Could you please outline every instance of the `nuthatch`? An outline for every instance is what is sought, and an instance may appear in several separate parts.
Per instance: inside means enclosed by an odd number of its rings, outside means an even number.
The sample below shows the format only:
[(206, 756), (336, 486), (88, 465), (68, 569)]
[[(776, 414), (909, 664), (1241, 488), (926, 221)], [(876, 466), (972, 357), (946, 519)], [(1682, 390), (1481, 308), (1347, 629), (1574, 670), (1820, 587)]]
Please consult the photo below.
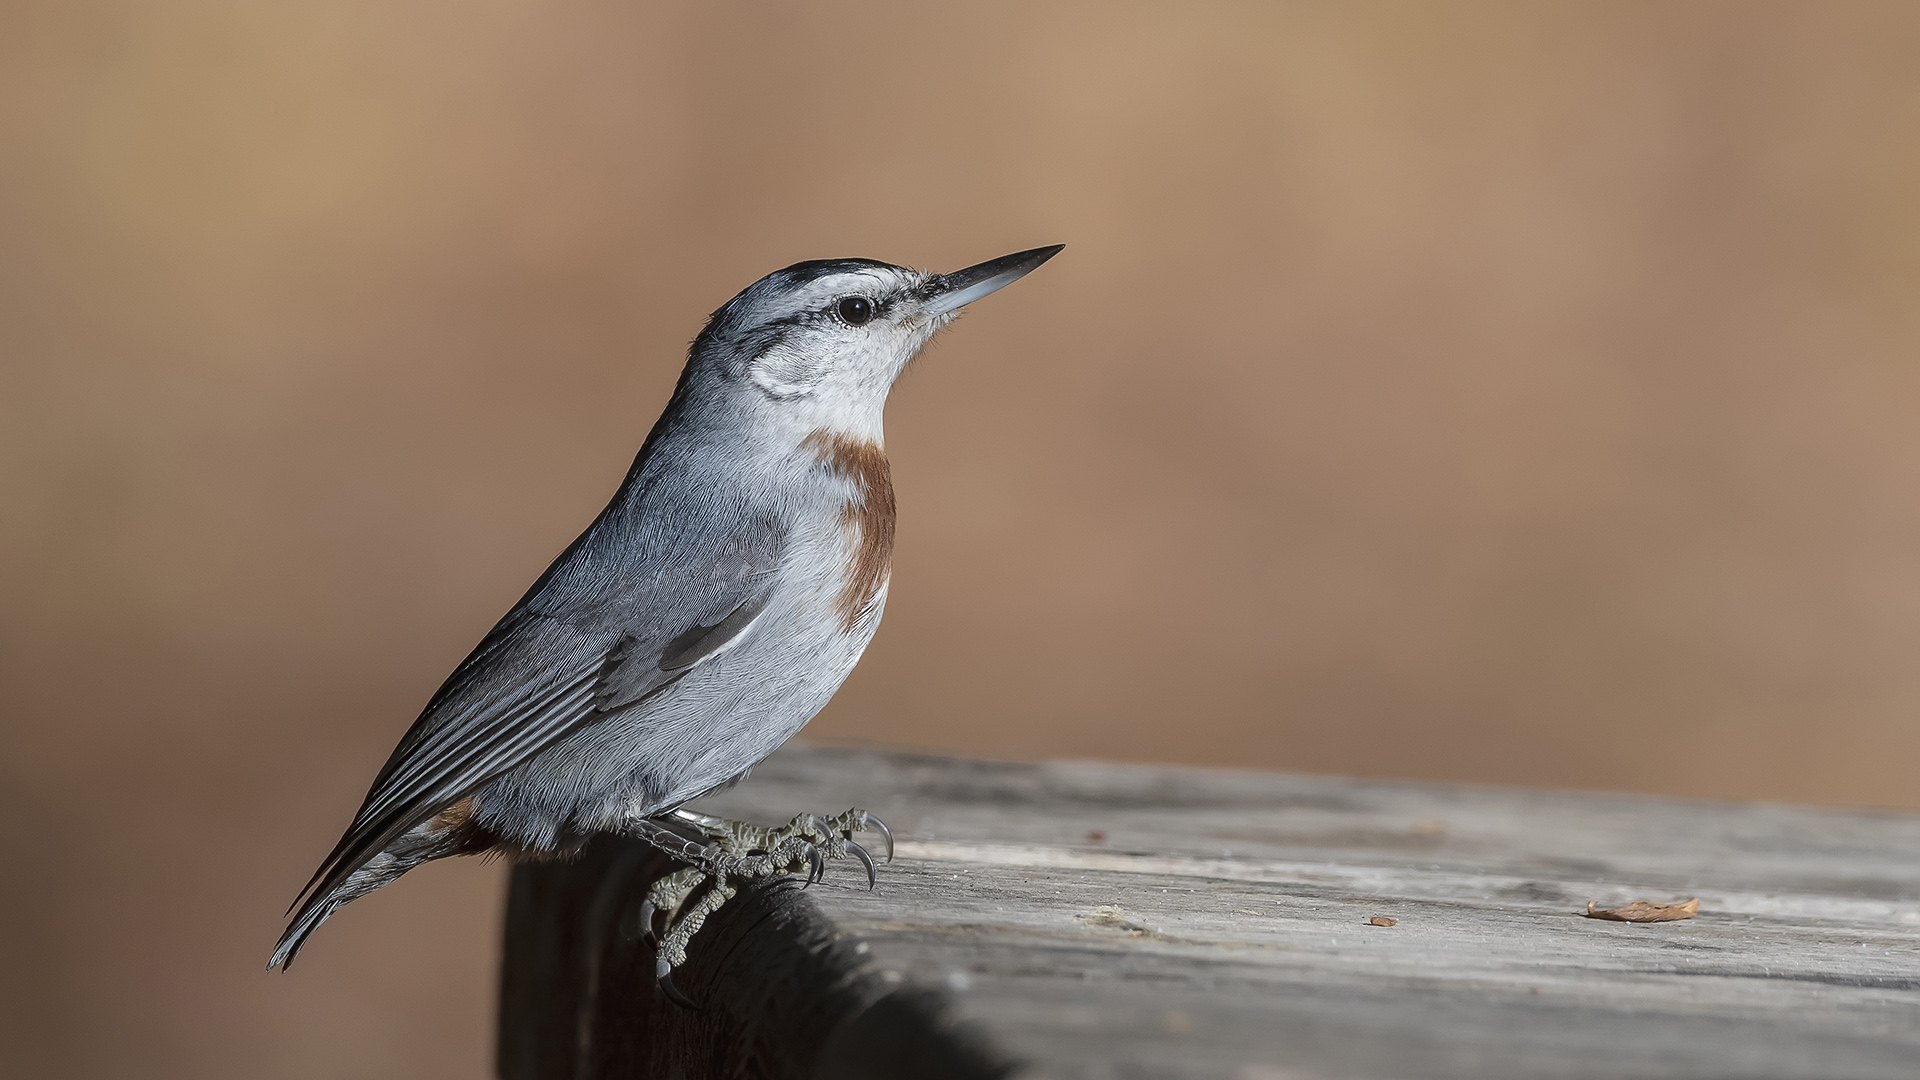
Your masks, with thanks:
[(431, 859), (493, 851), (520, 859), (567, 853), (597, 833), (640, 836), (689, 866), (655, 883), (642, 910), (650, 933), (655, 909), (678, 918), (656, 944), (662, 988), (683, 1005), (668, 976), (703, 919), (735, 892), (731, 882), (806, 869), (809, 883), (824, 872), (824, 858), (852, 855), (874, 870), (853, 832), (885, 826), (857, 808), (829, 820), (805, 814), (773, 830), (691, 813), (682, 805), (739, 780), (813, 718), (848, 676), (878, 626), (890, 576), (895, 504), (881, 433), (884, 403), (900, 371), (959, 308), (1016, 281), (1062, 249), (1058, 245), (1020, 252), (941, 276), (859, 258), (803, 262), (765, 276), (721, 307), (697, 336), (675, 390), (611, 502), (444, 682), (382, 768), (349, 828), (308, 884), (269, 965), (287, 965), (310, 933), (336, 909)]

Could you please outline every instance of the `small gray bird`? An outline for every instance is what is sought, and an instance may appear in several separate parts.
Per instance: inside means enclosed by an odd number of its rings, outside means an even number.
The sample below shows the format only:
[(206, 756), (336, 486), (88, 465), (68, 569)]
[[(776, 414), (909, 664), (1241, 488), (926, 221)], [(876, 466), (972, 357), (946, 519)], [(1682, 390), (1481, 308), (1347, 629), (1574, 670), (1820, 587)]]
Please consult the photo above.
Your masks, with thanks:
[(1062, 249), (1057, 245), (1020, 252), (941, 276), (859, 258), (802, 262), (761, 278), (716, 311), (696, 339), (672, 397), (610, 503), (444, 682), (382, 768), (349, 828), (304, 889), (269, 965), (287, 966), (310, 933), (336, 909), (432, 859), (488, 851), (522, 859), (567, 854), (598, 833), (646, 838), (688, 867), (655, 883), (642, 910), (650, 933), (656, 910), (672, 920), (657, 944), (661, 988), (683, 1005), (669, 978), (691, 936), (741, 880), (807, 870), (809, 884), (824, 872), (825, 859), (853, 855), (873, 878), (873, 863), (852, 834), (884, 825), (857, 808), (829, 820), (804, 813), (782, 828), (763, 828), (684, 811), (683, 804), (738, 781), (813, 718), (846, 679), (878, 626), (890, 576), (895, 504), (882, 438), (882, 410), (897, 375), (959, 308), (1016, 281)]

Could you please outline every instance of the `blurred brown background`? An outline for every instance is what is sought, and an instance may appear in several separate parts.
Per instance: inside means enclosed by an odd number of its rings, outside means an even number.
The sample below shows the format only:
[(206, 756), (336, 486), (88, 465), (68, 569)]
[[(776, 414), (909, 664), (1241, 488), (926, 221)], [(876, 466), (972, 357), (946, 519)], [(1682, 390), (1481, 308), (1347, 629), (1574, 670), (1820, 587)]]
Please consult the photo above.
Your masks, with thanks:
[(1920, 808), (1920, 7), (1890, 4), (906, 5), (360, 0), (294, 4), (16, 0), (0, 8), (0, 933), (7, 1072), (95, 1077), (472, 1077), (487, 1073), (499, 869), (436, 865), (335, 919), (288, 978), (261, 972), (283, 907), (350, 815), (373, 771), (440, 678), (606, 499), (659, 408), (702, 316), (761, 273), (802, 258), (859, 254), (939, 269), (1060, 240), (1066, 255), (965, 318), (899, 385), (889, 422), (902, 517), (890, 614), (865, 663), (812, 732), (993, 755), (1074, 755)]

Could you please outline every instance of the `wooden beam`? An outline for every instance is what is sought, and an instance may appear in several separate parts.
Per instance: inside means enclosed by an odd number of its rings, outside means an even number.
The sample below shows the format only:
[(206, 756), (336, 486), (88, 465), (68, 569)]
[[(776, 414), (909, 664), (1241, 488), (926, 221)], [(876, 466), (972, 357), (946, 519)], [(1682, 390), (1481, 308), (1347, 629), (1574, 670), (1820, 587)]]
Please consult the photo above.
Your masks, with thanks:
[[(510, 904), (499, 1049), (502, 1077), (1150, 1076), (1299, 1077), (1912, 1077), (1920, 1074), (1920, 816), (1626, 796), (1082, 763), (1001, 764), (795, 745), (702, 809), (769, 822), (862, 804), (896, 827), (900, 854), (871, 893), (851, 862), (806, 893), (790, 882), (744, 893), (696, 936), (678, 983), (705, 1008), (684, 1014), (652, 987), (652, 955), (631, 933), (642, 890), (667, 865), (634, 844), (599, 844), (577, 863), (518, 868)], [(1586, 905), (1702, 900), (1697, 918), (1656, 925), (1582, 918)]]

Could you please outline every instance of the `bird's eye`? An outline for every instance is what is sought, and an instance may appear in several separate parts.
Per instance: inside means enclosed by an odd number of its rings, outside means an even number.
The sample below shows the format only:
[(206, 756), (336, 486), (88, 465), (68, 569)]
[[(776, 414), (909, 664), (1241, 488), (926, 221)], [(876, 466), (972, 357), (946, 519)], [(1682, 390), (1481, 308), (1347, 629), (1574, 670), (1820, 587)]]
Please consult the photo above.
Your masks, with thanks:
[(854, 326), (861, 326), (870, 321), (874, 313), (873, 301), (861, 296), (850, 296), (840, 300), (837, 305), (837, 312), (840, 318), (848, 324)]

